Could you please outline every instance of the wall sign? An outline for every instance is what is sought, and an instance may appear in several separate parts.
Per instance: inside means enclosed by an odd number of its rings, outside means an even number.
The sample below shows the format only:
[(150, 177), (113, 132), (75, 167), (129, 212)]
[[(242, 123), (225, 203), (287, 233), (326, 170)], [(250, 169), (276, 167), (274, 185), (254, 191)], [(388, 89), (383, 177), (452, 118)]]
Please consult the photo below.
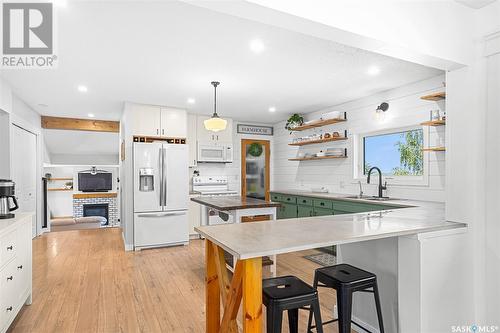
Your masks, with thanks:
[(238, 124), (237, 127), (237, 133), (242, 134), (263, 135), (268, 135), (272, 136), (273, 134), (273, 127), (268, 126), (248, 125), (242, 124)]

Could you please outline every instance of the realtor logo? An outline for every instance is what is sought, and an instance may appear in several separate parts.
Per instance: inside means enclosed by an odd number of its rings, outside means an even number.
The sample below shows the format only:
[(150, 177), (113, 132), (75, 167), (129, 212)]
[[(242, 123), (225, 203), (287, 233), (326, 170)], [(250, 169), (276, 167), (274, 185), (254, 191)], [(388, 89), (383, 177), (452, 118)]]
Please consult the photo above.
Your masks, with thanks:
[(53, 68), (57, 58), (54, 54), (54, 15), (52, 3), (44, 3), (4, 2), (2, 5), (2, 47), (3, 53), (1, 65), (5, 68)]

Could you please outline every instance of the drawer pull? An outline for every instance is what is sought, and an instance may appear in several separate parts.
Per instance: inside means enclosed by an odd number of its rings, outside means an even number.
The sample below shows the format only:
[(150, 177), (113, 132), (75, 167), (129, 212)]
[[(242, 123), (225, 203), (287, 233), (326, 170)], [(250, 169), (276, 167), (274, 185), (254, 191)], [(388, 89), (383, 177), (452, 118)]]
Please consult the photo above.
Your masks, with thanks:
[(10, 312), (11, 310), (12, 312), (13, 308), (14, 307), (10, 306), (6, 308), (6, 311)]
[(7, 250), (11, 250), (12, 251), (13, 250), (13, 246), (11, 246), (13, 245), (9, 246), (8, 245)]
[(23, 269), (23, 265), (21, 265), (16, 268), (18, 269)]
[(287, 197), (287, 201), (290, 201), (292, 199), (288, 198)]
[(11, 280), (12, 281), (13, 280), (13, 276), (9, 276), (11, 277), (7, 277), (7, 281)]
[(306, 200), (302, 200), (303, 204), (304, 203), (308, 202)]
[(323, 206), (324, 206), (324, 202), (321, 202), (320, 205)]

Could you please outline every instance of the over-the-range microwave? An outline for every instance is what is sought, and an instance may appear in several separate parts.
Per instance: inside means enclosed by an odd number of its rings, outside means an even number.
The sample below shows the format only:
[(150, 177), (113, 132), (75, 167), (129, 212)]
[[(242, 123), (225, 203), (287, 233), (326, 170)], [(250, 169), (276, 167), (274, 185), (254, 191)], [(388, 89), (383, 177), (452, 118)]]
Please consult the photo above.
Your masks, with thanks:
[(202, 144), (198, 143), (198, 147), (197, 162), (224, 163), (228, 163), (233, 162), (233, 148), (231, 144)]

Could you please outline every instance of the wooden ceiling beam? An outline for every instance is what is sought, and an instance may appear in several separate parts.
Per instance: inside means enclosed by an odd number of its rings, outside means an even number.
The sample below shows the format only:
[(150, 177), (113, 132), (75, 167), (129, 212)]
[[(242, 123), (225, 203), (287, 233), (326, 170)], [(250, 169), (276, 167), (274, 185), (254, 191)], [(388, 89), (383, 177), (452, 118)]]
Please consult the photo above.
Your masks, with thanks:
[(119, 133), (119, 121), (110, 121), (87, 119), (67, 118), (63, 117), (41, 116), (41, 124), (42, 128), (48, 129), (71, 130), (89, 131), (104, 132), (108, 132)]

